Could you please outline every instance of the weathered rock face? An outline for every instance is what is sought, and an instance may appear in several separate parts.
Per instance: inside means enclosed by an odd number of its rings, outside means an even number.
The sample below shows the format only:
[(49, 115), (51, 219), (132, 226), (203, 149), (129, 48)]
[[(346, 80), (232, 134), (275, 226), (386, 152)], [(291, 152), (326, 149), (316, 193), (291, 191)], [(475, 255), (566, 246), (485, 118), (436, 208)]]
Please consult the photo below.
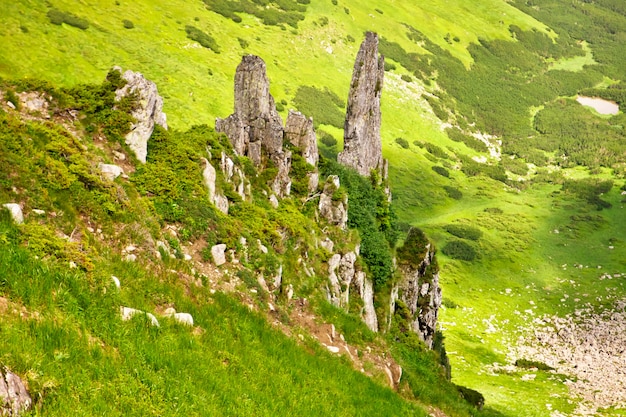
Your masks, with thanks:
[(226, 197), (216, 191), (216, 182), (217, 174), (215, 168), (211, 164), (206, 158), (201, 158), (205, 165), (203, 172), (203, 177), (204, 183), (208, 190), (209, 196), (210, 201), (221, 211), (225, 214), (228, 214), (229, 207), (229, 203)]
[(347, 210), (347, 195), (338, 200), (333, 200), (336, 191), (339, 189), (340, 185), (339, 177), (331, 174), (328, 178), (325, 184), (324, 189), (320, 197), (318, 208), (320, 215), (330, 223), (338, 226), (346, 230), (348, 217)]
[(369, 279), (363, 271), (357, 271), (355, 275), (354, 284), (363, 302), (363, 308), (361, 313), (361, 317), (370, 330), (377, 332), (378, 330), (378, 321), (374, 306), (374, 290), (372, 281)]
[(27, 390), (25, 385), (21, 379), (15, 374), (3, 366), (0, 366), (0, 415), (17, 416), (27, 411), (31, 408), (33, 403), (30, 395)]
[(428, 347), (432, 348), (435, 336), (438, 313), (442, 300), (442, 295), (439, 280), (438, 267), (436, 262), (435, 253), (423, 232), (418, 229), (412, 228), (409, 233), (403, 247), (398, 250), (398, 257), (399, 269), (403, 276), (398, 286), (397, 298), (403, 301), (409, 310), (412, 318), (411, 326), (413, 331), (418, 334)]
[(380, 133), (381, 118), (380, 103), (384, 74), (384, 57), (378, 55), (378, 36), (374, 33), (368, 32), (358, 52), (354, 68), (348, 99), (346, 118), (344, 126), (344, 149), (338, 156), (338, 161), (342, 164), (353, 168), (363, 176), (369, 176), (372, 169), (382, 171), (382, 147)]
[(269, 158), (278, 170), (278, 174), (272, 186), (273, 191), (279, 196), (287, 196), (290, 192), (291, 181), (288, 176), (291, 165), (291, 153), (283, 150), (283, 129), (282, 120), (276, 109), (274, 100), (269, 91), (269, 81), (266, 74), (266, 65), (262, 59), (253, 55), (248, 55), (243, 57), (242, 61), (237, 68), (235, 78), (235, 104), (234, 113), (225, 119), (217, 118), (216, 123), (216, 131), (226, 133), (235, 151), (239, 155), (247, 156), (257, 166), (264, 166), (264, 157)]
[(317, 166), (319, 156), (316, 137), (313, 126), (313, 119), (305, 117), (302, 113), (290, 110), (287, 119), (284, 131), (285, 138), (291, 143), (301, 149), (303, 158), (312, 166)]
[[(127, 81), (127, 85), (116, 91), (116, 100), (120, 100), (124, 97), (128, 96), (132, 94), (137, 94), (139, 99), (137, 108), (132, 112), (132, 116), (136, 119), (125, 139), (126, 143), (135, 154), (138, 160), (145, 163), (147, 155), (147, 143), (154, 129), (155, 124), (160, 125), (167, 130), (166, 115), (162, 112), (163, 103), (163, 99), (158, 93), (156, 84), (148, 80), (140, 73), (127, 70), (122, 75), (122, 78)], [(113, 68), (122, 73), (122, 69), (118, 67)]]

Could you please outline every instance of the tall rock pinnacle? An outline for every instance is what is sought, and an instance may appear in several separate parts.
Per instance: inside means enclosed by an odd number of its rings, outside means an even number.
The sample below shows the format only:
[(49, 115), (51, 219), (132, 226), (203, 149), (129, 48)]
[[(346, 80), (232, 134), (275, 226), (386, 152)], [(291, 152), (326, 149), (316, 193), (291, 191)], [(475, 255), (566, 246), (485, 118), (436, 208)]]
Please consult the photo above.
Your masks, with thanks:
[(236, 154), (248, 156), (256, 166), (261, 165), (261, 148), (265, 149), (268, 155), (272, 157), (276, 154), (282, 153), (283, 135), (282, 120), (276, 109), (274, 100), (269, 91), (269, 81), (266, 74), (266, 65), (260, 57), (252, 55), (246, 55), (236, 69), (234, 89), (235, 97), (234, 113), (225, 119), (216, 119), (216, 130), (225, 133), (229, 138)]
[(367, 32), (366, 37), (361, 46), (356, 58), (349, 94), (347, 110), (344, 128), (344, 149), (338, 156), (338, 161), (342, 164), (354, 168), (360, 175), (369, 176), (372, 170), (382, 170), (383, 166), (381, 137), (380, 132), (381, 121), (380, 100), (383, 85), (384, 69), (384, 57), (378, 54), (378, 36), (372, 32)]
[(269, 80), (266, 74), (266, 65), (260, 57), (252, 55), (246, 55), (236, 69), (234, 89), (235, 97), (234, 113), (225, 119), (217, 118), (216, 123), (216, 131), (226, 133), (236, 153), (248, 157), (258, 167), (266, 166), (267, 158), (271, 161), (277, 169), (277, 175), (271, 186), (272, 191), (281, 198), (290, 195), (291, 182), (289, 175), (291, 164), (291, 151), (283, 150), (283, 139), (284, 131), (281, 118), (276, 109), (275, 102), (269, 91)]

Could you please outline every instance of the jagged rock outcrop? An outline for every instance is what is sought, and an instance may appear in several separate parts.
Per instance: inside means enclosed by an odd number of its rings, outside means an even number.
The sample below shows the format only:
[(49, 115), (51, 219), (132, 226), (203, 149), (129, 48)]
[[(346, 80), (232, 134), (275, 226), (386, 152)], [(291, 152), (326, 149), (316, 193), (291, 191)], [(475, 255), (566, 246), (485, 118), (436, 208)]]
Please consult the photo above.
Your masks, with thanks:
[(347, 195), (337, 195), (340, 185), (339, 177), (335, 175), (330, 175), (325, 184), (319, 200), (318, 208), (320, 215), (330, 223), (339, 227), (345, 230), (347, 226), (348, 215), (347, 212)]
[(357, 271), (354, 278), (354, 286), (356, 287), (357, 291), (363, 302), (363, 307), (361, 313), (361, 318), (371, 331), (378, 332), (378, 318), (377, 318), (374, 306), (374, 290), (372, 281), (366, 275), (363, 271)]
[(442, 301), (442, 295), (439, 280), (438, 268), (434, 251), (432, 245), (422, 231), (416, 228), (411, 228), (403, 246), (398, 249), (398, 268), (404, 278), (398, 283), (398, 290), (392, 290), (392, 303), (399, 299), (403, 301), (410, 313), (412, 330), (419, 335), (429, 348), (433, 347), (439, 308)]
[(382, 91), (384, 74), (384, 57), (378, 54), (378, 38), (375, 33), (367, 32), (366, 37), (361, 46), (356, 58), (348, 99), (347, 110), (344, 128), (344, 150), (338, 154), (338, 161), (342, 164), (354, 168), (360, 175), (369, 176), (372, 170), (381, 171), (383, 167), (382, 148), (380, 133), (381, 118), (380, 101)]
[[(284, 138), (292, 144), (300, 149), (302, 156), (306, 162), (316, 168), (319, 159), (319, 155), (316, 136), (313, 125), (313, 119), (305, 117), (302, 113), (290, 110), (287, 119), (284, 131)], [(308, 174), (308, 188), (310, 192), (316, 190), (319, 182), (319, 176), (316, 170)]]
[(329, 302), (338, 307), (347, 308), (350, 302), (350, 288), (355, 289), (357, 294), (361, 299), (363, 303), (363, 307), (361, 312), (361, 316), (366, 325), (374, 332), (378, 332), (378, 322), (374, 308), (373, 299), (374, 294), (372, 280), (368, 279), (365, 273), (356, 267), (356, 262), (359, 255), (359, 247), (357, 246), (354, 251), (349, 251), (343, 255), (339, 254), (335, 254), (329, 259), (328, 263), (329, 281), (330, 285), (327, 291), (327, 297)]
[(19, 377), (4, 366), (0, 366), (0, 416), (18, 416), (31, 409), (33, 402), (31, 397), (24, 383)]
[[(138, 102), (136, 107), (131, 114), (137, 121), (131, 125), (131, 131), (126, 135), (125, 142), (135, 154), (137, 158), (140, 162), (145, 163), (147, 155), (147, 144), (156, 124), (160, 125), (167, 130), (166, 114), (162, 112), (163, 102), (162, 97), (158, 94), (158, 90), (155, 83), (146, 79), (141, 73), (128, 70), (122, 73), (122, 79), (126, 80), (127, 84), (116, 91), (116, 100), (120, 100), (125, 97), (136, 93), (138, 97)], [(115, 67), (112, 69), (122, 72), (121, 67)]]
[(210, 200), (219, 210), (225, 214), (228, 214), (229, 207), (229, 203), (227, 198), (223, 195), (217, 192), (216, 188), (216, 184), (217, 174), (215, 168), (211, 164), (206, 158), (201, 158), (205, 165), (203, 172), (203, 177), (204, 183), (208, 190)]
[(216, 123), (216, 131), (226, 133), (235, 151), (239, 155), (247, 156), (257, 166), (264, 166), (264, 155), (277, 167), (278, 173), (272, 185), (272, 190), (279, 196), (287, 196), (290, 192), (291, 181), (288, 174), (291, 164), (291, 152), (283, 150), (283, 129), (282, 120), (276, 109), (275, 102), (269, 91), (269, 81), (266, 74), (266, 65), (260, 57), (252, 55), (245, 55), (236, 70), (234, 90), (235, 94), (235, 100), (234, 113), (225, 119), (217, 118)]

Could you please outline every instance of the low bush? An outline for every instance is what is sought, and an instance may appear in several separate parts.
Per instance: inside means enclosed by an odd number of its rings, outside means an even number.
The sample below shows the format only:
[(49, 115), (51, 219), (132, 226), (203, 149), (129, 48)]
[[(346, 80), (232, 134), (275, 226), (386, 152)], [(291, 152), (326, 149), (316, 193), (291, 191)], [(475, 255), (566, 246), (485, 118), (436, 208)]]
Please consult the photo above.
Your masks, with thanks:
[(64, 12), (54, 8), (53, 8), (48, 11), (47, 16), (50, 22), (51, 23), (57, 25), (66, 24), (80, 29), (85, 30), (89, 27), (89, 22), (84, 19), (67, 12)]
[(125, 19), (124, 18), (123, 23), (124, 28), (129, 29), (135, 28), (134, 27), (134, 25), (132, 21)]
[(431, 169), (438, 174), (447, 178), (451, 177), (450, 176), (449, 172), (446, 168), (439, 166), (432, 166)]
[(458, 200), (462, 199), (463, 195), (461, 191), (457, 188), (450, 186), (444, 186), (443, 188), (446, 193), (449, 197), (453, 199)]
[(464, 241), (458, 240), (454, 240), (447, 243), (440, 251), (451, 258), (459, 260), (468, 261), (472, 261), (478, 257), (478, 253), (474, 247)]
[(467, 225), (457, 224), (451, 224), (444, 227), (447, 232), (457, 237), (464, 239), (477, 241), (481, 238), (483, 234), (481, 230), (475, 227)]
[(479, 392), (470, 388), (462, 386), (456, 386), (462, 398), (466, 400), (467, 402), (475, 407), (479, 410), (483, 409), (485, 399), (483, 395)]
[(405, 149), (409, 149), (410, 146), (407, 140), (403, 138), (399, 137), (395, 139), (395, 142), (403, 148)]
[(197, 42), (205, 48), (209, 49), (218, 54), (221, 52), (218, 45), (214, 38), (197, 28), (188, 24), (185, 28), (188, 38)]
[(525, 369), (530, 369), (535, 368), (542, 371), (549, 371), (554, 370), (554, 368), (542, 362), (538, 361), (529, 360), (523, 359), (517, 359), (514, 366)]

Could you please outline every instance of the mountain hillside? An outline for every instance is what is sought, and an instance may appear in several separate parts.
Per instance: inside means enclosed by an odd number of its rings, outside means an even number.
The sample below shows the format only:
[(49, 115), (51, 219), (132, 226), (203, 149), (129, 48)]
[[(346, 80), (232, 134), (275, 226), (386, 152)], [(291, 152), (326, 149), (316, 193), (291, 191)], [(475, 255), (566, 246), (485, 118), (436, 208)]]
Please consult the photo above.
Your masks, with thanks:
[[(168, 271), (194, 276), (167, 262), (183, 262), (185, 254), (212, 265), (210, 247), (221, 242), (241, 251), (240, 237), (245, 229), (246, 246), (261, 258), (243, 265), (267, 280), (281, 270), (299, 298), (310, 298), (312, 313), (326, 324), (344, 322), (342, 331), (349, 343), (380, 343), (380, 354), (391, 348), (411, 388), (394, 387), (407, 398), (434, 405), (449, 415), (465, 415), (455, 390), (441, 379), (446, 394), (415, 392), (420, 380), (449, 359), (453, 382), (482, 392), (490, 412), (513, 416), (620, 415), (625, 399), (621, 374), (619, 327), (623, 310), (624, 247), (623, 194), (626, 157), (624, 137), (626, 11), (619, 1), (569, 2), (558, 0), (461, 2), (430, 0), (417, 5), (406, 2), (282, 1), (278, 2), (210, 0), (193, 2), (93, 1), (51, 1), (0, 5), (0, 75), (3, 79), (4, 161), (2, 203), (17, 201), (24, 207), (62, 215), (38, 221), (31, 217), (18, 231), (5, 214), (5, 243), (29, 262), (6, 259), (7, 265), (26, 264), (29, 271), (45, 268), (41, 261), (74, 262), (94, 282), (72, 294), (92, 293), (129, 266), (122, 259), (138, 249), (139, 256), (159, 240), (179, 261), (163, 259), (133, 275), (146, 276), (120, 300), (144, 311), (170, 307), (204, 311), (184, 286), (177, 290)], [(369, 241), (385, 242), (368, 261), (367, 268), (400, 260), (404, 238), (418, 226), (435, 248), (443, 298), (438, 321), (446, 346), (420, 367), (423, 355), (388, 343), (393, 329), (374, 337), (360, 323), (361, 305), (337, 310), (312, 296), (326, 285), (327, 265), (332, 256), (315, 242), (324, 234), (312, 220), (315, 204), (292, 201), (274, 211), (261, 191), (249, 205), (218, 180), (213, 198), (207, 200), (202, 174), (206, 161), (219, 166), (217, 149), (228, 153), (229, 144), (214, 133), (215, 118), (227, 118), (235, 107), (233, 88), (236, 68), (247, 53), (263, 58), (277, 112), (286, 121), (290, 108), (312, 117), (320, 151), (320, 194), (327, 175), (337, 175), (349, 202), (375, 202), (362, 206), (379, 213), (372, 223), (382, 233), (388, 220), (401, 239), (377, 235)], [(389, 186), (394, 200), (390, 208), (382, 204), (384, 187), (373, 188), (334, 163), (343, 146), (345, 112), (355, 56), (366, 31), (377, 32), (385, 71), (381, 100), (383, 156), (389, 160)], [(146, 165), (132, 158), (122, 139), (133, 103), (113, 113), (105, 78), (114, 65), (140, 72), (158, 86), (169, 131), (158, 128), (151, 137)], [(5, 281), (1, 294), (11, 308), (54, 317), (69, 308), (55, 299), (27, 301), (28, 297), (50, 297), (50, 286), (26, 296)], [(342, 256), (354, 251), (370, 229), (358, 226), (352, 211), (348, 231), (328, 235)], [(129, 179), (115, 179), (115, 187), (92, 176), (98, 162), (116, 162), (115, 151), (129, 157), (121, 165)], [(24, 106), (24, 93), (49, 96), (51, 119), (39, 118)], [(374, 293), (379, 326), (390, 318), (385, 313), (395, 278), (391, 277)], [(18, 348), (2, 358), (22, 372), (43, 372), (37, 362), (17, 355)], [(270, 302), (281, 322), (293, 330), (293, 305)], [(42, 377), (36, 392), (58, 396), (61, 378), (51, 382)], [(610, 110), (599, 112), (576, 101), (582, 97), (604, 99)], [(236, 268), (230, 273), (245, 285), (243, 304), (253, 303), (244, 295), (257, 282)], [(227, 217), (217, 210), (219, 195), (234, 204)], [(371, 375), (385, 381), (382, 363), (373, 357)], [(271, 191), (270, 176), (260, 174), (255, 189)], [(307, 170), (303, 163), (299, 185), (305, 202)], [(242, 172), (255, 172), (246, 161), (230, 156)], [(229, 287), (204, 285), (203, 291), (237, 288), (237, 279)], [(149, 290), (153, 274), (163, 274), (156, 289)], [(196, 271), (196, 275), (224, 274), (224, 270)], [(175, 227), (175, 239), (166, 239), (168, 227)], [(68, 246), (63, 235), (83, 243)], [(270, 306), (258, 295), (264, 315)], [(100, 307), (117, 324), (109, 307)], [(356, 332), (356, 340), (349, 340), (349, 328)], [(77, 311), (92, 304), (90, 296)], [(298, 340), (298, 330), (286, 331)]]

